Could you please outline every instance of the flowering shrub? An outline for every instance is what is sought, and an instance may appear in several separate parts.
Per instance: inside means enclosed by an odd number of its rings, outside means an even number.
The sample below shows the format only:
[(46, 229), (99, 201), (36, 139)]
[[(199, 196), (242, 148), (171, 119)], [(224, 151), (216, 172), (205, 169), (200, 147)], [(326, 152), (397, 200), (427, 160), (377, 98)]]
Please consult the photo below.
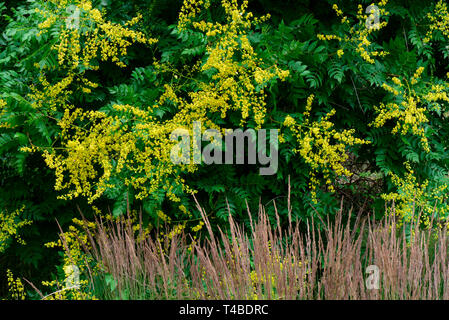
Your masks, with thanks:
[(23, 212), (25, 208), (20, 209), (8, 214), (9, 213), (0, 212), (0, 253), (5, 251), (9, 245), (11, 238), (15, 238), (16, 241), (20, 244), (25, 245), (26, 243), (21, 237), (18, 231), (21, 228), (32, 223), (32, 221), (26, 220), (18, 220), (19, 215)]
[[(146, 236), (169, 240), (188, 230), (199, 238), (203, 228), (192, 194), (205, 205), (214, 229), (226, 222), (229, 215), (247, 224), (246, 206), (273, 202), (274, 206), (267, 206), (269, 218), (285, 226), (289, 219), (300, 221), (333, 214), (341, 197), (349, 198), (348, 205), (382, 211), (386, 201), (394, 201), (400, 220), (409, 223), (416, 218), (415, 204), (422, 208), (421, 222), (429, 227), (436, 211), (442, 228), (448, 215), (445, 194), (448, 184), (449, 155), (448, 98), (448, 8), (444, 1), (380, 1), (373, 4), (343, 0), (312, 7), (302, 6), (284, 8), (273, 1), (222, 0), (146, 1), (137, 1), (134, 6), (126, 1), (38, 0), (21, 5), (0, 5), (0, 11), (5, 13), (0, 22), (0, 159), (0, 251), (18, 250), (21, 263), (37, 267), (45, 258), (43, 243), (54, 241), (54, 217), (68, 232), (68, 244), (77, 237), (86, 240), (70, 224), (77, 215), (76, 204), (89, 212), (110, 210), (116, 218), (129, 210), (142, 208)], [(278, 171), (270, 176), (258, 175), (258, 165), (203, 164), (193, 152), (190, 163), (174, 164), (170, 153), (177, 142), (170, 135), (180, 127), (194, 137), (194, 122), (202, 122), (202, 135), (208, 128), (226, 134), (226, 128), (279, 129), (279, 143), (271, 146), (279, 155)], [(276, 203), (288, 190), (292, 193), (289, 202)], [(195, 137), (190, 143), (193, 148), (211, 141), (197, 141)], [(157, 229), (165, 224), (169, 227), (161, 235)], [(24, 207), (23, 218), (19, 219), (17, 209)], [(69, 265), (66, 255), (62, 267)], [(266, 144), (274, 144), (267, 136)]]

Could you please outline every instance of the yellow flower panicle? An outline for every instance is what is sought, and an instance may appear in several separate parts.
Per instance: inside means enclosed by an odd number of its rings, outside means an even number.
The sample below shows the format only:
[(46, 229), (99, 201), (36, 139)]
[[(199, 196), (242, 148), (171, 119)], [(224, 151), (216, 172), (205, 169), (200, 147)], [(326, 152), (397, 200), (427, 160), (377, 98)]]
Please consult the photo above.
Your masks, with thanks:
[(427, 14), (427, 18), (429, 19), (430, 24), (429, 29), (426, 36), (423, 40), (424, 43), (427, 43), (431, 41), (435, 32), (440, 32), (447, 39), (449, 39), (449, 12), (447, 2), (442, 0), (439, 0), (436, 4), (434, 8), (433, 12)]
[[(98, 58), (102, 61), (110, 60), (120, 67), (125, 67), (125, 64), (119, 58), (127, 55), (127, 50), (133, 43), (152, 44), (157, 43), (156, 39), (146, 37), (142, 32), (129, 29), (143, 17), (139, 15), (122, 25), (105, 20), (104, 13), (92, 6), (92, 2), (87, 0), (73, 0), (70, 4), (74, 9), (70, 12), (68, 1), (54, 0), (50, 0), (43, 9), (36, 9), (46, 20), (39, 25), (40, 30), (40, 34), (48, 32), (56, 24), (60, 24), (62, 29), (58, 43), (52, 47), (58, 51), (58, 61), (61, 66), (65, 66), (69, 69), (74, 69), (82, 66), (87, 69), (97, 69), (99, 64), (94, 64), (94, 60)], [(73, 27), (69, 23), (69, 19), (76, 19), (72, 22)], [(77, 12), (77, 16), (73, 16), (73, 12)]]
[(304, 115), (304, 123), (298, 124), (289, 116), (284, 120), (284, 125), (290, 129), (296, 136), (299, 146), (298, 148), (293, 150), (295, 153), (299, 153), (311, 169), (309, 173), (310, 178), (309, 187), (310, 187), (313, 201), (317, 203), (316, 193), (318, 188), (321, 184), (318, 176), (320, 173), (328, 188), (333, 193), (334, 189), (330, 178), (335, 176), (340, 177), (345, 176), (349, 177), (353, 174), (343, 165), (349, 156), (347, 150), (348, 146), (360, 145), (370, 143), (368, 141), (354, 137), (355, 129), (337, 131), (330, 119), (335, 113), (334, 109), (327, 113), (323, 118), (318, 121), (311, 121), (311, 112), (314, 96), (312, 95), (308, 97)]
[(441, 107), (438, 102), (449, 102), (449, 98), (446, 93), (449, 89), (449, 85), (434, 85), (428, 86), (420, 81), (424, 68), (419, 67), (409, 82), (405, 77), (401, 80), (396, 77), (392, 77), (393, 85), (384, 83), (382, 86), (385, 90), (395, 96), (395, 102), (391, 102), (386, 104), (382, 103), (378, 106), (374, 106), (377, 113), (376, 119), (370, 124), (376, 127), (381, 127), (385, 125), (388, 120), (395, 120), (395, 125), (392, 130), (392, 134), (399, 134), (404, 135), (411, 134), (421, 138), (421, 145), (426, 152), (430, 152), (430, 148), (426, 132), (426, 125), (429, 121), (428, 115), (429, 111), (439, 111)]
[(13, 274), (8, 268), (7, 273), (7, 281), (10, 295), (12, 300), (25, 300), (26, 296), (26, 291), (25, 293), (24, 287), (20, 279), (19, 278), (15, 279), (14, 278)]
[(395, 174), (390, 173), (392, 180), (398, 191), (387, 194), (383, 194), (382, 198), (386, 201), (394, 202), (394, 210), (399, 219), (397, 224), (400, 226), (407, 223), (418, 222), (418, 217), (420, 217), (419, 222), (426, 227), (430, 227), (431, 217), (433, 216), (436, 223), (440, 224), (446, 220), (449, 212), (449, 206), (447, 203), (448, 184), (442, 184), (436, 187), (430, 187), (427, 180), (421, 183), (419, 183), (410, 164), (407, 162), (405, 163), (406, 173), (404, 179)]
[(18, 218), (24, 211), (25, 207), (21, 208), (11, 213), (0, 212), (0, 253), (4, 252), (8, 245), (11, 238), (15, 239), (17, 243), (24, 245), (26, 244), (25, 242), (18, 233), (18, 230), (23, 227), (32, 223), (32, 221), (26, 219), (19, 221)]
[(68, 230), (62, 233), (59, 240), (43, 244), (48, 248), (59, 248), (63, 253), (63, 259), (62, 264), (65, 276), (64, 280), (56, 279), (49, 281), (43, 281), (42, 285), (54, 291), (43, 299), (48, 300), (88, 300), (97, 299), (89, 289), (89, 284), (88, 280), (79, 278), (79, 282), (70, 284), (67, 288), (67, 277), (74, 272), (74, 266), (81, 275), (89, 269), (95, 273), (99, 271), (99, 262), (95, 261), (91, 255), (86, 254), (86, 250), (91, 249), (91, 245), (87, 234), (85, 230), (94, 231), (96, 227), (95, 223), (75, 218), (72, 219), (73, 225), (68, 226)]
[[(350, 20), (336, 4), (334, 4), (333, 9), (338, 17), (341, 17), (341, 22), (347, 30), (346, 34), (343, 38), (339, 36), (331, 34), (327, 35), (320, 34), (316, 35), (319, 40), (328, 41), (335, 40), (339, 42), (341, 48), (337, 50), (337, 55), (340, 59), (344, 54), (345, 50), (352, 50), (358, 53), (363, 60), (374, 65), (376, 57), (383, 57), (389, 53), (387, 52), (374, 50), (372, 42), (368, 39), (372, 33), (381, 29), (387, 25), (387, 22), (380, 22), (374, 25), (370, 28), (366, 26), (366, 22), (369, 17), (368, 15), (364, 14), (363, 6), (359, 4), (357, 16), (358, 23), (351, 27)], [(379, 16), (386, 16), (390, 14), (385, 8), (388, 1), (384, 0), (377, 3), (378, 12)], [(373, 11), (370, 15), (374, 14)]]
[[(46, 2), (42, 8), (35, 11), (46, 20), (38, 26), (40, 30), (38, 36), (56, 28), (60, 29), (59, 38), (55, 39), (56, 44), (51, 47), (57, 52), (58, 62), (58, 70), (64, 72), (65, 76), (53, 85), (47, 79), (43, 67), (39, 79), (39, 84), (30, 86), (32, 92), (29, 96), (32, 106), (37, 109), (45, 108), (52, 111), (61, 110), (74, 107), (68, 102), (74, 90), (79, 90), (84, 93), (91, 93), (92, 89), (99, 85), (86, 78), (85, 74), (86, 70), (98, 70), (100, 61), (111, 61), (121, 68), (126, 66), (122, 58), (126, 56), (131, 45), (137, 43), (148, 45), (156, 43), (156, 39), (146, 37), (142, 32), (129, 29), (141, 18), (141, 14), (122, 25), (105, 20), (104, 13), (93, 7), (91, 1), (83, 0), (74, 0), (69, 2), (64, 0), (51, 0)], [(67, 9), (71, 7), (79, 14), (73, 17), (73, 12)], [(72, 25), (68, 24), (73, 18)]]
[(10, 123), (8, 123), (8, 120), (4, 119), (6, 120), (1, 119), (7, 114), (8, 109), (7, 108), (7, 104), (5, 100), (0, 99), (0, 128), (10, 128), (12, 127)]
[[(200, 12), (208, 7), (208, 3), (185, 0), (181, 11), (177, 32), (184, 32), (185, 28), (189, 27), (203, 34), (209, 39), (205, 62), (196, 66), (194, 70), (199, 73), (209, 73), (213, 71), (212, 80), (198, 81), (199, 90), (180, 95), (176, 84), (164, 86), (164, 91), (154, 105), (143, 107), (124, 105), (114, 105), (112, 113), (107, 115), (101, 112), (88, 112), (66, 105), (63, 118), (58, 122), (61, 129), (62, 151), (56, 150), (43, 151), (47, 165), (56, 171), (55, 189), (64, 193), (61, 197), (65, 199), (84, 196), (91, 202), (100, 197), (106, 189), (114, 187), (111, 178), (121, 174), (126, 177), (122, 182), (138, 191), (135, 197), (142, 199), (151, 196), (161, 189), (165, 192), (167, 198), (175, 202), (181, 201), (174, 191), (193, 192), (181, 177), (181, 172), (193, 172), (197, 170), (198, 165), (193, 163), (177, 165), (173, 164), (170, 158), (171, 149), (176, 143), (170, 140), (170, 135), (175, 129), (185, 128), (191, 133), (193, 121), (202, 121), (203, 127), (224, 130), (210, 120), (209, 114), (217, 114), (225, 119), (231, 113), (237, 112), (240, 116), (242, 126), (251, 118), (259, 129), (265, 122), (266, 108), (264, 86), (273, 79), (283, 80), (289, 75), (288, 71), (281, 70), (275, 65), (267, 65), (256, 54), (249, 40), (248, 35), (252, 28), (270, 17), (255, 18), (250, 12), (246, 12), (249, 3), (245, 1), (240, 5), (235, 1), (221, 1), (226, 15), (226, 23), (222, 24), (203, 21), (199, 18)], [(112, 29), (110, 36), (120, 42), (124, 35), (131, 38), (142, 39), (139, 35), (107, 23), (107, 27), (100, 27), (99, 32)], [(171, 119), (161, 120), (155, 114), (159, 108), (168, 102), (174, 104), (178, 110)], [(185, 75), (166, 64), (157, 63), (153, 66), (160, 72), (170, 72), (176, 77)], [(90, 61), (91, 55), (83, 55), (84, 49), (81, 49), (79, 62)], [(98, 25), (104, 21), (99, 18), (92, 18)], [(86, 9), (86, 15), (92, 15), (94, 9)], [(88, 131), (81, 123), (89, 123)], [(83, 41), (81, 47), (85, 47), (87, 42)], [(122, 55), (126, 54), (121, 50), (117, 50)], [(49, 95), (45, 95), (46, 101)]]

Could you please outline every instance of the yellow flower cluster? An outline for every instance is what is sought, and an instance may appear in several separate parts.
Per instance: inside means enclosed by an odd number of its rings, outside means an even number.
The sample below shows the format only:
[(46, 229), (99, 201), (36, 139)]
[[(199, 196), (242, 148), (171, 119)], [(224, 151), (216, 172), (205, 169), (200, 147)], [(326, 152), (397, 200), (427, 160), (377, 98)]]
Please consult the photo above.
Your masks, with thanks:
[(24, 290), (24, 286), (19, 278), (15, 279), (14, 278), (13, 274), (8, 268), (7, 273), (7, 281), (10, 295), (13, 300), (25, 300), (26, 294)]
[(342, 38), (336, 35), (328, 35), (318, 34), (317, 37), (319, 40), (326, 41), (335, 40), (342, 41)]
[(181, 29), (185, 29), (192, 21), (195, 17), (201, 13), (204, 9), (208, 9), (210, 6), (210, 1), (208, 0), (199, 0), (201, 1), (195, 0), (184, 0), (184, 1), (179, 14), (178, 24), (178, 28)]
[(44, 9), (36, 9), (46, 20), (39, 25), (41, 35), (46, 32), (61, 20), (65, 21), (69, 19), (73, 19), (67, 9), (69, 4), (75, 7), (79, 14), (75, 26), (71, 26), (66, 22), (61, 25), (61, 32), (58, 43), (54, 47), (58, 52), (58, 63), (72, 69), (82, 66), (86, 69), (97, 69), (98, 65), (92, 64), (93, 60), (100, 57), (102, 61), (110, 60), (120, 66), (125, 68), (125, 64), (120, 60), (120, 56), (126, 56), (128, 47), (136, 42), (146, 44), (152, 44), (158, 41), (156, 39), (148, 38), (141, 32), (132, 30), (126, 27), (134, 26), (141, 19), (140, 15), (125, 23), (124, 26), (105, 20), (101, 11), (93, 7), (91, 1), (85, 0), (74, 0), (69, 3), (64, 0), (49, 0)]
[(77, 284), (68, 286), (68, 277), (74, 272), (73, 265), (79, 269), (80, 275), (89, 268), (95, 275), (99, 267), (98, 261), (94, 267), (89, 267), (95, 262), (91, 256), (85, 253), (92, 247), (85, 230), (93, 231), (96, 227), (95, 223), (89, 221), (72, 218), (73, 225), (68, 226), (68, 230), (62, 233), (59, 240), (43, 244), (48, 248), (58, 248), (62, 250), (63, 254), (63, 268), (65, 277), (62, 281), (58, 279), (50, 281), (42, 281), (42, 285), (51, 288), (54, 292), (44, 297), (44, 300), (86, 300), (97, 299), (89, 290), (89, 281), (80, 278)]
[(32, 221), (26, 220), (18, 221), (18, 217), (24, 212), (25, 207), (21, 208), (9, 214), (8, 213), (0, 212), (0, 253), (4, 252), (8, 246), (8, 243), (12, 237), (20, 244), (25, 245), (25, 242), (18, 233), (18, 230), (23, 227), (32, 223)]
[(374, 108), (378, 114), (372, 125), (376, 127), (383, 127), (387, 121), (394, 119), (397, 122), (392, 131), (393, 134), (398, 134), (405, 135), (410, 133), (421, 138), (421, 143), (423, 148), (426, 152), (430, 151), (428, 140), (425, 133), (425, 124), (429, 121), (427, 116), (429, 105), (433, 103), (433, 108), (436, 110), (441, 108), (436, 102), (449, 102), (449, 98), (447, 94), (449, 87), (448, 85), (432, 85), (423, 89), (419, 81), (425, 68), (419, 67), (409, 82), (405, 77), (401, 80), (395, 77), (392, 80), (394, 84), (390, 85), (385, 83), (381, 86), (386, 90), (395, 96), (395, 102), (385, 104), (382, 103)]
[(166, 215), (163, 211), (159, 210), (157, 212), (157, 216), (163, 221), (167, 223), (170, 223), (171, 222), (171, 218)]
[[(111, 153), (117, 153), (117, 165), (115, 169), (118, 173), (122, 170), (128, 155), (135, 147), (134, 140), (130, 133), (126, 133), (120, 122), (117, 118), (108, 118), (104, 113), (98, 112), (87, 112), (83, 113), (81, 109), (77, 109), (71, 114), (67, 108), (65, 114), (59, 123), (62, 130), (61, 137), (67, 156), (57, 155), (44, 150), (43, 154), (46, 162), (49, 167), (55, 169), (57, 178), (55, 185), (55, 190), (61, 190), (73, 185), (73, 190), (61, 198), (69, 199), (81, 195), (85, 195), (91, 202), (100, 196), (106, 188), (112, 186), (107, 183), (111, 175), (113, 168), (111, 162)], [(88, 131), (82, 127), (73, 124), (78, 114), (81, 121), (86, 119), (96, 124)], [(91, 181), (95, 178), (98, 178), (97, 188), (94, 194)], [(70, 181), (64, 182), (64, 171), (69, 172), (71, 177)], [(99, 178), (96, 169), (97, 165), (101, 166), (103, 171)], [(69, 140), (66, 135), (70, 128), (74, 131)]]
[(295, 153), (299, 153), (311, 169), (309, 174), (310, 178), (309, 188), (310, 186), (313, 201), (316, 202), (316, 190), (320, 183), (317, 175), (321, 172), (330, 192), (334, 191), (331, 179), (331, 175), (340, 176), (352, 176), (351, 172), (343, 165), (348, 158), (347, 147), (356, 145), (367, 144), (370, 142), (354, 137), (355, 129), (336, 131), (333, 124), (329, 119), (335, 114), (335, 110), (332, 110), (318, 121), (311, 121), (311, 112), (314, 96), (312, 95), (308, 97), (304, 115), (304, 123), (298, 124), (288, 115), (283, 123), (296, 135), (299, 147), (293, 150)]
[[(246, 0), (239, 6), (236, 0), (222, 0), (222, 6), (226, 15), (226, 24), (199, 21), (194, 21), (203, 1), (192, 1), (186, 0), (181, 11), (178, 27), (181, 31), (190, 25), (210, 38), (210, 44), (207, 49), (208, 57), (206, 63), (202, 65), (201, 71), (218, 70), (213, 76), (213, 82), (206, 82), (201, 84), (201, 91), (192, 95), (192, 102), (185, 105), (180, 115), (183, 117), (194, 110), (200, 117), (204, 117), (207, 109), (214, 112), (220, 111), (224, 119), (229, 111), (234, 110), (241, 112), (241, 125), (243, 126), (250, 115), (254, 117), (257, 130), (264, 123), (265, 113), (265, 93), (256, 87), (266, 83), (276, 77), (283, 80), (290, 75), (288, 71), (280, 70), (276, 65), (263, 67), (263, 61), (256, 55), (247, 35), (251, 28), (268, 19), (269, 15), (256, 19), (251, 12), (246, 12), (249, 2)], [(203, 9), (207, 8), (208, 4), (204, 2)], [(236, 58), (241, 55), (241, 60)]]
[[(53, 242), (44, 243), (45, 247), (50, 248), (61, 248), (64, 252), (64, 266), (77, 265), (82, 273), (86, 267), (86, 263), (87, 263), (93, 260), (85, 255), (84, 248), (89, 248), (90, 246), (87, 235), (82, 231), (81, 231), (73, 225), (70, 225), (67, 232), (65, 232), (60, 236), (63, 238)], [(80, 222), (75, 219), (73, 222), (75, 223)]]
[(201, 220), (197, 225), (191, 228), (192, 231), (194, 232), (198, 232), (203, 228), (204, 224), (203, 220), (202, 222)]
[(0, 99), (0, 116), (2, 111), (3, 113), (4, 111), (4, 110), (7, 104), (6, 101), (5, 101), (2, 99)]
[(338, 51), (337, 49), (337, 54), (340, 59), (344, 54), (344, 50), (340, 49)]
[(8, 110), (7, 108), (7, 104), (5, 100), (0, 99), (0, 128), (12, 128), (12, 126), (7, 120), (3, 120), (2, 117), (6, 114)]
[[(56, 171), (55, 190), (66, 191), (62, 197), (68, 199), (83, 195), (91, 202), (98, 198), (108, 188), (115, 187), (110, 181), (111, 177), (123, 173), (123, 182), (137, 190), (136, 198), (142, 199), (150, 196), (162, 188), (171, 201), (180, 201), (173, 189), (180, 186), (184, 192), (192, 192), (180, 175), (181, 172), (194, 172), (197, 168), (197, 163), (174, 165), (170, 158), (171, 149), (176, 143), (170, 140), (170, 134), (176, 129), (185, 128), (192, 134), (194, 121), (201, 121), (204, 129), (209, 128), (224, 130), (210, 120), (210, 114), (216, 113), (225, 119), (231, 111), (240, 113), (242, 126), (251, 116), (259, 129), (265, 121), (265, 94), (263, 88), (266, 83), (275, 78), (283, 80), (288, 76), (288, 71), (280, 70), (276, 65), (266, 66), (255, 52), (247, 36), (253, 26), (268, 17), (257, 19), (250, 13), (245, 13), (249, 2), (245, 1), (239, 7), (236, 1), (223, 0), (222, 4), (227, 20), (226, 24), (196, 21), (200, 9), (207, 8), (207, 2), (186, 0), (181, 11), (179, 27), (181, 33), (188, 25), (209, 37), (205, 63), (197, 66), (198, 72), (209, 73), (213, 71), (212, 80), (197, 81), (199, 89), (182, 96), (176, 93), (177, 89), (176, 85), (164, 85), (164, 92), (154, 105), (143, 108), (127, 105), (114, 105), (115, 112), (111, 116), (101, 112), (87, 112), (69, 107), (65, 109), (64, 117), (60, 120), (62, 149), (43, 152), (47, 164)], [(174, 104), (178, 111), (171, 119), (162, 121), (153, 114), (168, 101)], [(161, 71), (171, 71), (177, 76), (182, 74), (166, 65), (155, 63), (155, 68)]]
[[(52, 49), (57, 51), (58, 59), (58, 70), (64, 72), (65, 76), (54, 84), (50, 84), (45, 77), (44, 67), (39, 78), (39, 86), (31, 86), (32, 92), (29, 96), (33, 107), (40, 108), (44, 106), (50, 110), (54, 111), (73, 107), (66, 102), (75, 88), (79, 89), (84, 93), (90, 93), (92, 88), (96, 88), (98, 84), (92, 82), (85, 77), (85, 70), (98, 70), (98, 61), (111, 61), (121, 67), (126, 67), (121, 58), (127, 55), (128, 48), (134, 43), (140, 43), (150, 45), (156, 43), (157, 39), (147, 38), (142, 32), (132, 30), (128, 28), (136, 23), (142, 16), (138, 16), (127, 22), (124, 26), (105, 20), (104, 13), (93, 7), (91, 1), (85, 0), (48, 0), (41, 9), (37, 8), (36, 12), (42, 15), (46, 20), (38, 26), (40, 30), (40, 35), (56, 28), (60, 30), (58, 39), (56, 39)], [(74, 6), (79, 14), (75, 27), (68, 24), (68, 20), (73, 18), (68, 11), (69, 6)]]
[(29, 85), (32, 93), (28, 94), (28, 98), (32, 101), (31, 106), (36, 109), (42, 109), (44, 108), (49, 111), (56, 111), (59, 109), (71, 108), (72, 106), (68, 104), (68, 100), (70, 96), (73, 92), (69, 90), (69, 86), (73, 83), (75, 75), (71, 72), (69, 72), (66, 77), (65, 77), (54, 85), (51, 85), (43, 74), (39, 78), (39, 85), (43, 88), (38, 88), (34, 85)]
[(79, 288), (66, 288), (64, 283), (58, 280), (54, 280), (52, 281), (42, 281), (42, 285), (50, 288), (54, 291), (41, 299), (44, 300), (88, 300), (98, 300), (92, 293), (85, 289), (89, 284), (87, 280), (79, 280)]
[[(171, 244), (171, 241), (175, 236), (183, 234), (185, 231), (188, 223), (194, 220), (184, 220), (177, 224), (172, 227), (168, 226), (171, 222), (171, 219), (160, 211), (159, 210), (158, 215), (159, 216), (163, 215), (165, 220), (163, 220), (167, 222), (167, 228), (168, 228), (166, 232), (160, 231), (159, 235), (157, 238), (158, 242), (163, 246), (163, 250), (167, 251)], [(196, 243), (197, 235), (202, 229), (205, 224), (203, 220), (194, 226), (190, 228), (193, 242), (189, 245), (188, 250), (191, 251)]]
[(416, 71), (411, 80), (410, 83), (413, 85), (417, 84), (419, 79), (420, 79), (425, 68), (423, 67), (419, 67)]
[(407, 171), (404, 178), (391, 173), (392, 181), (399, 191), (381, 195), (384, 200), (394, 202), (395, 213), (399, 218), (399, 225), (405, 223), (416, 222), (420, 215), (420, 220), (426, 227), (430, 227), (430, 217), (435, 216), (435, 222), (440, 222), (446, 218), (449, 212), (449, 206), (446, 200), (447, 199), (448, 185), (443, 184), (435, 188), (430, 188), (427, 180), (419, 184), (410, 165), (407, 161), (404, 165)]
[[(372, 42), (367, 38), (374, 32), (383, 28), (388, 24), (385, 21), (374, 24), (370, 29), (366, 24), (366, 20), (373, 17), (364, 14), (362, 5), (358, 5), (358, 12), (356, 17), (360, 21), (355, 25), (350, 27), (350, 21), (348, 17), (343, 15), (343, 11), (334, 3), (333, 8), (337, 16), (341, 18), (341, 23), (348, 28), (347, 34), (343, 38), (334, 34), (329, 35), (317, 34), (318, 39), (326, 41), (336, 40), (340, 43), (341, 47), (337, 52), (338, 57), (341, 58), (347, 49), (355, 50), (359, 54), (362, 59), (371, 64), (375, 63), (374, 57), (382, 57), (388, 54), (386, 51), (379, 51), (372, 49)], [(377, 3), (378, 12), (379, 16), (386, 16), (390, 13), (384, 9), (388, 1), (387, 0), (383, 0)], [(374, 15), (373, 11), (370, 15)]]
[(182, 233), (185, 228), (185, 223), (183, 224), (179, 224), (175, 225), (173, 229), (167, 234), (167, 240), (170, 240), (177, 235), (183, 234)]
[(430, 21), (430, 26), (425, 38), (424, 37), (423, 42), (427, 43), (432, 39), (434, 32), (438, 31), (442, 33), (445, 38), (449, 39), (449, 12), (448, 7), (446, 1), (440, 0), (436, 4), (433, 12), (427, 14), (427, 16)]
[[(299, 289), (303, 285), (308, 273), (307, 271), (303, 273), (303, 269), (308, 267), (303, 262), (290, 259), (287, 257), (281, 257), (280, 252), (276, 250), (272, 250), (271, 243), (267, 249), (268, 262), (264, 265), (256, 264), (254, 268), (249, 274), (250, 286), (247, 287), (251, 288), (249, 295), (247, 293), (247, 299), (259, 300), (268, 299), (268, 289), (270, 292), (271, 299), (280, 299), (279, 295), (275, 289), (278, 285), (279, 280), (278, 275), (288, 278), (293, 275), (294, 279), (289, 280)], [(263, 290), (258, 290), (258, 287), (263, 287)], [(299, 276), (304, 273), (303, 277)]]

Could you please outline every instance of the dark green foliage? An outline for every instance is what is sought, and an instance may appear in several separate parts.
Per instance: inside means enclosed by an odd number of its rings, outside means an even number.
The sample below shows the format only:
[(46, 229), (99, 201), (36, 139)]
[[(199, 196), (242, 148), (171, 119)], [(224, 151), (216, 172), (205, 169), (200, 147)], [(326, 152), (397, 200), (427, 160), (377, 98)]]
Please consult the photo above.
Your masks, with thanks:
[[(318, 204), (312, 203), (309, 188), (309, 169), (299, 155), (292, 152), (296, 142), (291, 133), (285, 132), (285, 143), (279, 145), (279, 170), (274, 176), (259, 176), (257, 166), (245, 165), (202, 166), (195, 174), (184, 176), (191, 188), (198, 190), (197, 199), (211, 215), (215, 227), (225, 223), (230, 211), (237, 221), (247, 222), (247, 203), (253, 208), (264, 203), (271, 221), (276, 222), (275, 207), (283, 225), (288, 223), (287, 197), (290, 183), (291, 214), (294, 220), (305, 220), (333, 214), (339, 205), (341, 197), (348, 199), (345, 203), (382, 212), (384, 204), (377, 196), (395, 189), (388, 177), (388, 173), (403, 174), (405, 160), (413, 166), (419, 181), (429, 180), (432, 185), (439, 186), (447, 181), (449, 129), (447, 122), (448, 105), (442, 105), (433, 112), (426, 130), (431, 152), (424, 152), (416, 135), (392, 135), (393, 123), (388, 122), (380, 129), (369, 125), (376, 117), (374, 107), (393, 98), (382, 88), (382, 84), (389, 83), (393, 76), (411, 77), (418, 67), (425, 67), (424, 82), (436, 84), (445, 83), (449, 56), (447, 39), (438, 33), (430, 45), (422, 42), (427, 30), (426, 13), (431, 11), (434, 1), (398, 0), (388, 4), (388, 26), (374, 35), (372, 41), (378, 48), (390, 52), (385, 58), (377, 59), (375, 64), (366, 63), (354, 52), (346, 52), (341, 59), (337, 55), (338, 42), (318, 40), (317, 34), (343, 34), (344, 29), (332, 9), (333, 1), (285, 0), (250, 0), (250, 10), (260, 15), (269, 12), (273, 19), (250, 33), (249, 39), (259, 57), (291, 72), (286, 82), (273, 82), (268, 85), (267, 128), (279, 128), (288, 114), (301, 123), (307, 97), (313, 93), (316, 98), (313, 110), (314, 117), (320, 117), (333, 108), (337, 110), (333, 120), (337, 129), (355, 129), (356, 136), (369, 140), (371, 144), (349, 150), (352, 156), (347, 164), (361, 176), (376, 176), (375, 181), (361, 179), (354, 183), (336, 183), (336, 194), (318, 189)], [(0, 210), (12, 211), (25, 204), (25, 218), (35, 222), (22, 231), (28, 246), (12, 245), (0, 259), (0, 278), (8, 268), (31, 278), (38, 279), (54, 266), (49, 264), (50, 250), (42, 248), (43, 243), (55, 239), (57, 231), (55, 219), (64, 227), (78, 214), (75, 205), (88, 208), (85, 199), (68, 202), (61, 201), (53, 191), (55, 177), (38, 154), (29, 155), (18, 149), (33, 144), (46, 147), (58, 145), (59, 127), (45, 115), (34, 111), (26, 98), (32, 84), (38, 83), (35, 62), (50, 69), (58, 65), (57, 56), (50, 50), (55, 41), (51, 35), (36, 37), (42, 18), (33, 11), (38, 1), (9, 1), (0, 5), (0, 98), (6, 100), (11, 111), (5, 117), (14, 128), (0, 128)], [(191, 31), (179, 33), (176, 28), (178, 13), (182, 4), (181, 0), (127, 1), (94, 1), (94, 5), (107, 9), (109, 20), (123, 22), (140, 13), (144, 16), (137, 28), (159, 40), (157, 46), (150, 48), (138, 45), (132, 47), (127, 58), (128, 68), (122, 70), (108, 63), (101, 64), (99, 71), (87, 73), (90, 79), (101, 84), (92, 94), (78, 94), (71, 97), (71, 104), (109, 113), (114, 104), (128, 104), (139, 107), (151, 105), (163, 92), (163, 83), (175, 83), (184, 94), (198, 89), (196, 82), (180, 80), (172, 74), (156, 71), (152, 64), (155, 58), (180, 70), (205, 59), (207, 40), (201, 33)], [(162, 190), (143, 200), (134, 199), (134, 190), (124, 185), (120, 178), (114, 177), (117, 187), (106, 191), (103, 198), (96, 205), (119, 216), (130, 206), (143, 209), (149, 222), (157, 224), (156, 210), (173, 211), (173, 219), (179, 218), (175, 205), (166, 199)], [(357, 13), (357, 5), (353, 0), (337, 1), (340, 8), (351, 17)], [(157, 118), (167, 119), (176, 112), (174, 104), (166, 103), (157, 110)], [(192, 196), (178, 191), (182, 203), (198, 218)], [(238, 119), (213, 119), (230, 128), (238, 126)], [(203, 15), (222, 18), (223, 12), (214, 8)], [(59, 79), (62, 74), (50, 73), (50, 78)], [(212, 78), (211, 74), (201, 74), (202, 80)], [(365, 8), (371, 1), (359, 1)]]

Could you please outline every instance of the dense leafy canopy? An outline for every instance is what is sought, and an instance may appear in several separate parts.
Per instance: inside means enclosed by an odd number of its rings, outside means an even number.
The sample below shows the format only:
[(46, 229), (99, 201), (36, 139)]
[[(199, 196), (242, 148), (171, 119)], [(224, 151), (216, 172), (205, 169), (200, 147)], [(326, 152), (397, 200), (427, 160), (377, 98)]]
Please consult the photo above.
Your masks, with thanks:
[[(211, 215), (216, 226), (226, 222), (229, 212), (240, 221), (247, 220), (246, 205), (274, 203), (282, 221), (286, 222), (290, 210), (295, 221), (332, 214), (342, 196), (353, 206), (372, 208), (382, 215), (385, 201), (394, 200), (405, 223), (413, 218), (412, 203), (417, 202), (425, 212), (422, 222), (426, 224), (434, 211), (443, 219), (447, 217), (446, 198), (449, 163), (448, 145), (449, 141), (448, 108), (449, 9), (444, 1), (382, 0), (369, 12), (370, 1), (255, 0), (251, 1), (148, 0), (144, 1), (30, 0), (26, 2), (0, 2), (0, 148), (0, 253), (1, 268), (15, 265), (40, 267), (49, 251), (41, 246), (56, 233), (55, 218), (65, 227), (78, 214), (76, 206), (122, 215), (130, 207), (143, 210), (146, 222), (155, 227), (160, 220), (171, 220), (174, 228), (196, 227), (199, 218), (192, 192)], [(279, 129), (279, 161), (277, 174), (261, 177), (258, 165), (175, 165), (170, 160), (170, 132), (180, 127), (193, 131), (193, 121), (202, 121), (203, 129), (248, 128)], [(15, 241), (15, 233), (23, 234), (26, 247)], [(270, 216), (276, 221), (274, 206), (268, 206)], [(290, 207), (285, 199), (290, 188)]]

